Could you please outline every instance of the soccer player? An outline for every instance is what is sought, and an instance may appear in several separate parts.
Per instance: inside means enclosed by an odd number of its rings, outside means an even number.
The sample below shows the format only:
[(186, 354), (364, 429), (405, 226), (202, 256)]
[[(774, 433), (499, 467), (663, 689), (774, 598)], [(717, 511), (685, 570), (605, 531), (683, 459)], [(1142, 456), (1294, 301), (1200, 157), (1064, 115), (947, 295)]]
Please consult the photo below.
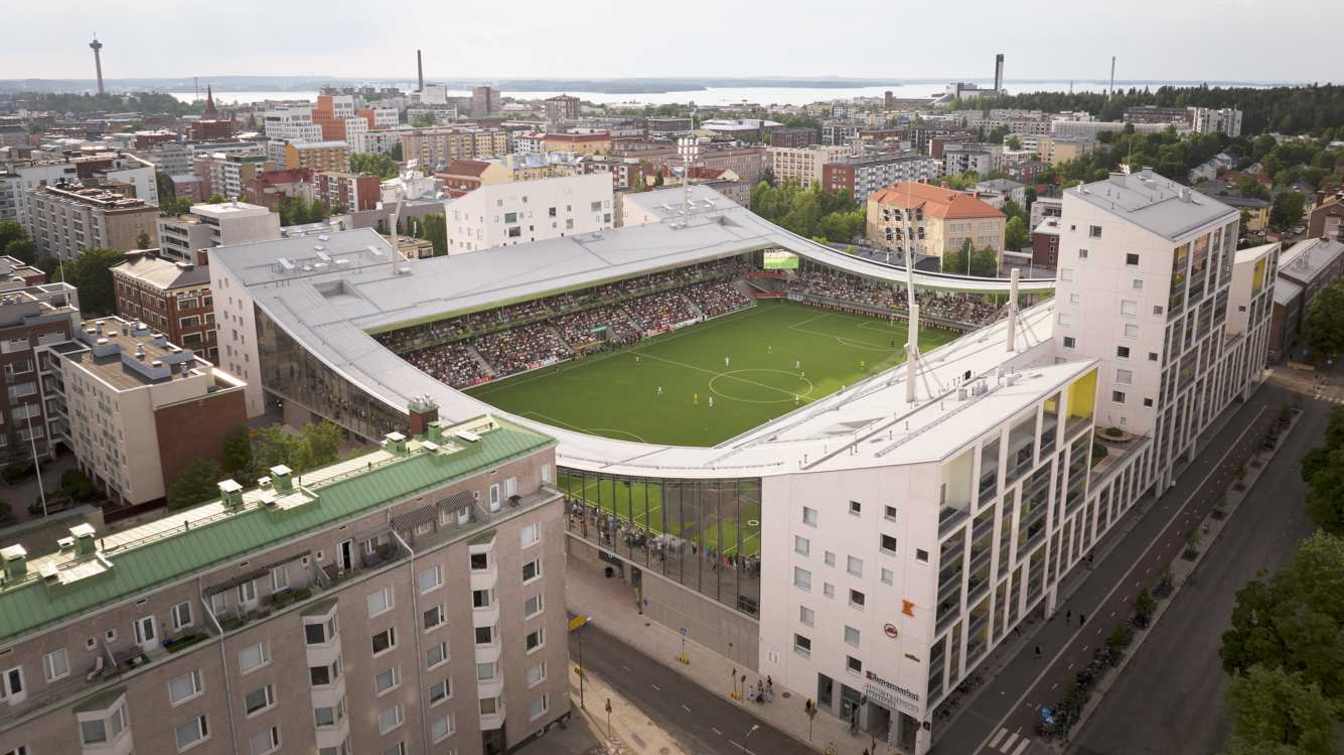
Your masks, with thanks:
[(693, 403), (697, 406), (699, 402), (698, 399), (698, 392), (697, 392), (693, 394)]
[(640, 357), (637, 353), (635, 356), (635, 363), (638, 364), (640, 363)]
[(725, 368), (729, 367), (730, 363), (730, 358), (727, 356), (725, 356), (724, 359)]
[(801, 364), (800, 360), (795, 360), (795, 369), (801, 369)]
[(709, 396), (708, 397), (708, 406), (712, 409), (714, 405), (714, 400), (712, 395), (711, 395)]
[(663, 395), (663, 388), (660, 384), (657, 388), (657, 394), (655, 394), (659, 396)]
[(796, 407), (800, 402), (800, 398), (799, 395), (795, 393), (794, 396), (795, 403)]

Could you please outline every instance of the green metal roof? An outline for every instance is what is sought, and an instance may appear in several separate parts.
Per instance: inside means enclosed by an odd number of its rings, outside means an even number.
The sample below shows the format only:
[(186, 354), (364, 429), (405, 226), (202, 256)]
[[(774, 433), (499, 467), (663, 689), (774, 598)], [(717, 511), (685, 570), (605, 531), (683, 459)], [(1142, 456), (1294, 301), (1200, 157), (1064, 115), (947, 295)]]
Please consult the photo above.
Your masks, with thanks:
[(320, 497), (316, 502), (286, 511), (258, 507), (139, 546), (105, 554), (114, 566), (105, 572), (66, 585), (47, 585), (39, 578), (0, 591), (0, 644), (43, 626), (135, 596), (167, 582), (364, 513), (425, 490), (444, 485), (554, 444), (552, 438), (498, 419), (499, 428), (481, 434), (479, 441), (451, 454), (420, 452), (333, 481), (317, 484), (313, 489)]

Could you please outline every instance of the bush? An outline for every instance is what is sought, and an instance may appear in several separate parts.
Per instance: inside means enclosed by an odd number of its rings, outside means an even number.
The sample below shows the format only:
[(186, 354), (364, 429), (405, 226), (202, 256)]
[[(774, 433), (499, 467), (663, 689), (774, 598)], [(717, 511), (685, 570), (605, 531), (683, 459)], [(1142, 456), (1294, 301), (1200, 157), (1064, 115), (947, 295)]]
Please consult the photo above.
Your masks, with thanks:
[(1156, 602), (1149, 590), (1145, 588), (1136, 595), (1134, 606), (1134, 624), (1141, 628), (1147, 627), (1151, 621), (1152, 616), (1156, 608)]
[(1107, 646), (1116, 651), (1120, 651), (1128, 647), (1131, 643), (1134, 637), (1134, 631), (1131, 625), (1126, 622), (1116, 625), (1106, 641)]
[(1153, 589), (1153, 594), (1158, 598), (1164, 598), (1170, 595), (1174, 589), (1174, 581), (1169, 568), (1163, 574)]
[(5, 466), (0, 472), (0, 479), (7, 483), (13, 483), (21, 481), (34, 473), (34, 466), (31, 462), (25, 461), (23, 462), (15, 462)]
[(62, 473), (60, 480), (60, 490), (66, 496), (78, 502), (87, 502), (97, 497), (97, 489), (93, 482), (78, 469), (70, 469)]

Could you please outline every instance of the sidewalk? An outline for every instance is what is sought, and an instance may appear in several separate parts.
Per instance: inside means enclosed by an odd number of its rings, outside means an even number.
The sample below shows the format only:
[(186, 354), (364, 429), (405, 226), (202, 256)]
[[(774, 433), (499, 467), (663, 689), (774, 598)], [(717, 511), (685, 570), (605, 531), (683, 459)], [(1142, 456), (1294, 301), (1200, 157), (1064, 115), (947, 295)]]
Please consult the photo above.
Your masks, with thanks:
[[(677, 659), (682, 647), (682, 638), (677, 632), (638, 614), (625, 594), (629, 590), (628, 585), (607, 580), (587, 567), (580, 565), (567, 571), (566, 601), (571, 612), (592, 616), (596, 623), (648, 656), (681, 673), (702, 687), (730, 700), (731, 683), (728, 676), (734, 662), (692, 641), (685, 642), (689, 664), (682, 664)], [(809, 721), (803, 710), (804, 702), (809, 696), (786, 690), (777, 681), (775, 700), (767, 704), (735, 703), (772, 726), (807, 746), (809, 739)], [(822, 711), (812, 723), (811, 749), (820, 753), (829, 741), (835, 743), (836, 755), (859, 755), (873, 743), (868, 735), (849, 736), (847, 723)], [(760, 677), (748, 670), (737, 668), (738, 675), (746, 674), (749, 686), (754, 686)], [(878, 753), (895, 752), (878, 742)], [(590, 691), (589, 711), (599, 711), (591, 702), (595, 698)], [(613, 724), (620, 734), (620, 728), (613, 713)], [(642, 748), (636, 751), (658, 752), (657, 748), (646, 750)]]
[[(590, 672), (585, 675), (584, 688), (587, 709), (579, 707), (579, 678), (576, 664), (571, 663), (569, 672), (571, 705), (576, 725), (584, 725), (605, 743), (605, 749), (600, 746), (595, 752), (617, 755), (624, 753), (656, 753), (660, 755), (686, 752), (681, 744), (596, 675)], [(612, 710), (609, 716), (605, 710), (605, 701), (610, 701)]]

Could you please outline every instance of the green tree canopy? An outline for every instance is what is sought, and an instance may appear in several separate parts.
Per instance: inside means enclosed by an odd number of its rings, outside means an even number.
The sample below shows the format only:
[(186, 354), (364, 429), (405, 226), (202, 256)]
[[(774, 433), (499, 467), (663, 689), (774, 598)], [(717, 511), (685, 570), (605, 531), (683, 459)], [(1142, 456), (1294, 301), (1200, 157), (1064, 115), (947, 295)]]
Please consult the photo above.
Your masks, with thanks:
[(230, 476), (235, 476), (243, 475), (249, 471), (252, 465), (251, 432), (247, 426), (240, 424), (225, 434), (222, 443), (222, 465), (224, 473)]
[(1320, 687), (1306, 678), (1304, 674), (1256, 665), (1250, 668), (1246, 674), (1233, 677), (1227, 691), (1227, 699), (1233, 730), (1228, 753), (1294, 753), (1300, 755), (1334, 755), (1334, 724), (1339, 712), (1339, 704), (1322, 696)]
[(1014, 216), (1009, 218), (1005, 226), (1005, 248), (1014, 251), (1020, 250), (1030, 245), (1030, 238), (1025, 221), (1019, 216)]
[(1281, 232), (1286, 231), (1301, 221), (1305, 211), (1305, 196), (1298, 191), (1282, 191), (1274, 199), (1270, 211), (1270, 217), (1269, 222), (1271, 227)]
[(124, 260), (123, 252), (111, 249), (91, 249), (82, 252), (76, 260), (65, 262), (50, 273), (53, 280), (63, 280), (78, 288), (81, 312), (86, 316), (98, 316), (114, 314), (115, 308), (115, 292), (111, 268)]
[(373, 175), (383, 179), (389, 179), (394, 178), (398, 175), (399, 167), (396, 160), (385, 154), (355, 153), (350, 156), (350, 168), (353, 173)]
[(998, 270), (998, 257), (992, 249), (988, 248), (975, 250), (970, 239), (965, 239), (960, 249), (954, 252), (944, 253), (941, 262), (941, 270), (946, 273), (987, 277), (996, 277)]
[(200, 458), (190, 463), (169, 486), (167, 497), (169, 509), (181, 509), (211, 500), (218, 495), (217, 483), (223, 478), (219, 463), (212, 459)]
[(288, 466), (299, 477), (305, 472), (337, 461), (344, 433), (339, 427), (328, 421), (309, 423), (297, 431), (274, 425), (261, 428), (253, 433), (251, 454), (254, 476), (258, 477), (268, 474), (271, 467), (278, 465)]
[(431, 114), (425, 113), (417, 113), (410, 120), (410, 125), (419, 128), (423, 128), (432, 127), (434, 124), (434, 118)]
[(750, 205), (753, 212), (802, 236), (838, 243), (850, 243), (862, 234), (865, 223), (864, 208), (846, 191), (832, 192), (812, 187), (804, 188), (792, 182), (774, 186), (763, 180), (752, 188)]
[(1344, 353), (1344, 282), (1337, 281), (1316, 295), (1308, 307), (1303, 323), (1304, 338), (1308, 346), (1320, 357), (1338, 355)]

